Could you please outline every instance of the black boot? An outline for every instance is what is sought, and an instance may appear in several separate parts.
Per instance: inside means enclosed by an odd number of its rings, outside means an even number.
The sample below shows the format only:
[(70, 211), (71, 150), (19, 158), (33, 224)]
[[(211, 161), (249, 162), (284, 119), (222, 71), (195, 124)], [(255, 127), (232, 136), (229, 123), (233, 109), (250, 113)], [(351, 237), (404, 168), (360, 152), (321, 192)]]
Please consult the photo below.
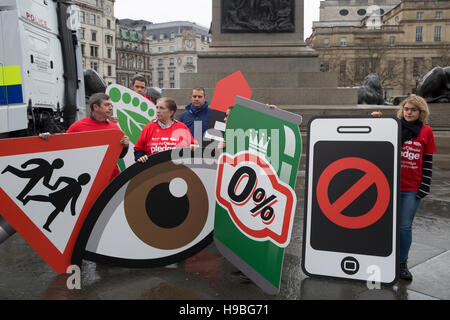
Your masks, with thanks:
[(406, 262), (402, 262), (401, 264), (400, 262), (399, 274), (400, 278), (404, 280), (411, 281), (412, 281), (413, 277), (411, 273), (408, 269), (407, 264)]

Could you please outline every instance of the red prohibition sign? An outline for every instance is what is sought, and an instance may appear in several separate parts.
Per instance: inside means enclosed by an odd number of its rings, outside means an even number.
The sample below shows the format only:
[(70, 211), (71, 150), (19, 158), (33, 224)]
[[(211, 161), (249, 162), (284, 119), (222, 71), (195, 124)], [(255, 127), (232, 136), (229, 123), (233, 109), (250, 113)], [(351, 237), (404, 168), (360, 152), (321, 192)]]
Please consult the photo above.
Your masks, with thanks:
[[(340, 159), (330, 164), (323, 172), (318, 181), (316, 193), (319, 206), (327, 218), (334, 223), (342, 227), (352, 229), (358, 229), (367, 227), (373, 224), (383, 216), (388, 206), (390, 199), (390, 188), (387, 179), (381, 170), (374, 164), (362, 158), (349, 157)], [(351, 187), (332, 204), (328, 197), (328, 190), (330, 182), (337, 173), (349, 169), (359, 169), (366, 174)], [(376, 185), (378, 196), (375, 205), (366, 213), (357, 217), (344, 216), (341, 212), (346, 208), (374, 183)]]

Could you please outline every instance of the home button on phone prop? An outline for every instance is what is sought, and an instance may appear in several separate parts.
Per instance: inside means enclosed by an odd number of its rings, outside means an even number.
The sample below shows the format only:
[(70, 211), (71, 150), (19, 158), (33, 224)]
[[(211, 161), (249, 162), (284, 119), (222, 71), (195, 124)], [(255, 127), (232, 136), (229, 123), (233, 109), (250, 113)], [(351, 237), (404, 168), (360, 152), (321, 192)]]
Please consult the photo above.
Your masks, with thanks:
[(357, 273), (359, 269), (359, 263), (355, 258), (351, 257), (345, 257), (341, 262), (341, 267), (344, 272), (349, 275), (353, 275)]

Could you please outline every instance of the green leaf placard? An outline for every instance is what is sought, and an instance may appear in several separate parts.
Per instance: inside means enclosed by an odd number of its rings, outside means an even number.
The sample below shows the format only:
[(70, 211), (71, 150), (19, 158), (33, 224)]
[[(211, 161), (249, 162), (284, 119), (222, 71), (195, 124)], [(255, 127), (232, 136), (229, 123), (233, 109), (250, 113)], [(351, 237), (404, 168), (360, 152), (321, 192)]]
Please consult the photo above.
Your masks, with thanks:
[(106, 92), (110, 97), (113, 103), (114, 109), (114, 113), (118, 118), (118, 124), (120, 128), (130, 139), (130, 146), (127, 154), (118, 165), (121, 171), (134, 163), (134, 146), (137, 142), (144, 126), (146, 125), (156, 118), (156, 106), (151, 101), (137, 93), (125, 87), (115, 84), (111, 84), (106, 90)]

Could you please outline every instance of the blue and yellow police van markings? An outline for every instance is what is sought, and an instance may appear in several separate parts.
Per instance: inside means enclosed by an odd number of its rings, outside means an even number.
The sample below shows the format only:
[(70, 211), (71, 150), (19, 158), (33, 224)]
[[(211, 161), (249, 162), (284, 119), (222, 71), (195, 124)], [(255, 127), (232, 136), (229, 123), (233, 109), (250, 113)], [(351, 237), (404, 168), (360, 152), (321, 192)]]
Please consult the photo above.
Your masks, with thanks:
[(13, 65), (11, 66), (6, 66), (0, 67), (0, 105), (5, 104), (12, 104), (23, 103), (22, 82), (21, 78), (20, 65)]

